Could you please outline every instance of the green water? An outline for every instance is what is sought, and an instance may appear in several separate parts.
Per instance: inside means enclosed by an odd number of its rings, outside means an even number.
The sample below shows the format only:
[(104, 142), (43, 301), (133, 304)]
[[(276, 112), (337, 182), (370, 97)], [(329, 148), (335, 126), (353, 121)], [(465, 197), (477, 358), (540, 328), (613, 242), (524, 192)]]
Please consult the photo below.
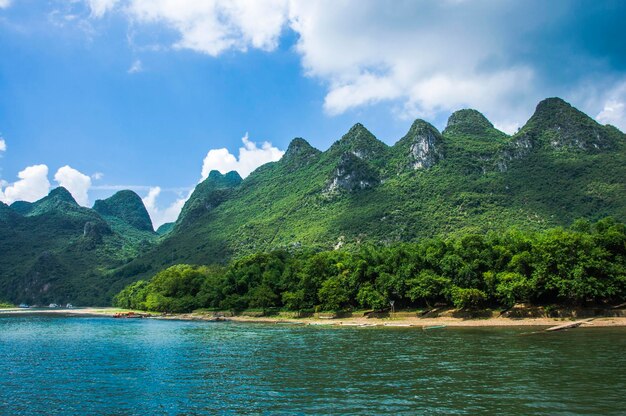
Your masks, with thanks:
[(230, 323), (187, 322), (96, 318), (0, 317), (0, 414), (121, 414), (125, 415), (240, 414), (574, 414), (626, 414), (626, 330), (622, 328), (594, 328), (525, 336), (526, 328), (479, 328), (424, 331), (412, 328), (330, 328)]

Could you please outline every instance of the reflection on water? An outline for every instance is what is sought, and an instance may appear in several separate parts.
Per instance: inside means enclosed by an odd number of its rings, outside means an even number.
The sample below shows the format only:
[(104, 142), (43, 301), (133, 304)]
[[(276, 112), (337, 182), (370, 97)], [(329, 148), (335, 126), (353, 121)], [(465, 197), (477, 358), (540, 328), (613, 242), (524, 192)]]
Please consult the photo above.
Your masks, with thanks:
[(622, 328), (589, 328), (557, 333), (521, 336), (528, 328), (494, 328), (446, 329), (426, 332), (413, 328), (329, 328), (229, 323), (188, 322), (94, 318), (32, 317), (0, 317), (0, 414), (171, 414), (216, 413), (314, 414), (336, 413), (363, 414), (623, 414), (626, 385), (626, 330)]

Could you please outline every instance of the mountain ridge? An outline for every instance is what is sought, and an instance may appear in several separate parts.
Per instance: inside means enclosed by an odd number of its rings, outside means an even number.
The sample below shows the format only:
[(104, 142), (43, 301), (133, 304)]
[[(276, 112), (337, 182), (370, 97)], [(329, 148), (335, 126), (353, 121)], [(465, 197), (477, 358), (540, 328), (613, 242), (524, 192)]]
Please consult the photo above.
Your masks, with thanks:
[[(626, 221), (626, 135), (611, 126), (603, 126), (562, 100), (553, 98), (541, 101), (532, 116), (518, 132), (510, 136), (498, 130), (479, 111), (467, 109), (454, 112), (442, 133), (425, 120), (415, 120), (405, 135), (389, 147), (358, 122), (326, 150), (320, 151), (301, 138), (293, 139), (281, 160), (262, 165), (243, 180), (235, 171), (224, 174), (214, 171), (195, 188), (174, 225), (166, 227), (161, 238), (153, 231), (142, 241), (143, 231), (134, 229), (131, 243), (120, 237), (119, 217), (102, 216), (94, 210), (94, 226), (84, 224), (80, 240), (76, 236), (68, 250), (100, 250), (106, 246), (111, 252), (104, 272), (87, 278), (93, 295), (85, 298), (104, 303), (130, 282), (148, 276), (172, 264), (183, 263), (203, 264), (224, 263), (236, 257), (261, 251), (307, 247), (313, 250), (356, 247), (363, 243), (382, 244), (416, 241), (434, 236), (479, 233), (513, 226), (531, 230), (568, 225), (578, 218), (595, 220), (611, 215), (620, 221)], [(68, 271), (63, 250), (46, 257), (39, 251), (33, 256), (50, 262), (52, 269)], [(0, 225), (0, 232), (17, 242), (25, 236)], [(32, 210), (32, 204), (17, 204), (15, 212)], [(7, 289), (6, 276), (0, 275), (0, 295)], [(6, 207), (0, 207), (0, 220), (11, 215)], [(98, 218), (111, 229), (111, 234), (99, 225)], [(41, 267), (37, 264), (31, 275), (36, 275)], [(68, 208), (69, 212), (85, 213), (75, 208)], [(17, 299), (13, 291), (7, 298)]]
[[(414, 121), (406, 135), (390, 147), (374, 137), (362, 124), (357, 123), (325, 151), (316, 150), (303, 139), (295, 139), (281, 160), (262, 166), (232, 189), (218, 207), (200, 221), (188, 223), (186, 228), (175, 227), (156, 248), (133, 262), (146, 270), (134, 278), (143, 277), (171, 264), (184, 262), (202, 264), (218, 262), (241, 255), (283, 247), (307, 246), (328, 248), (358, 244), (367, 241), (384, 245), (396, 241), (411, 241), (441, 234), (479, 232), (513, 226), (539, 230), (550, 226), (567, 225), (577, 218), (599, 219), (610, 214), (623, 221), (626, 217), (626, 202), (623, 197), (625, 170), (624, 134), (594, 121), (562, 100), (547, 99), (539, 103), (533, 117), (515, 134), (510, 136), (496, 129), (491, 122), (475, 110), (461, 110), (451, 115), (452, 123), (442, 132), (423, 120)], [(562, 112), (576, 117), (566, 117), (572, 131), (597, 132), (614, 146), (589, 149), (573, 146), (555, 147), (542, 141), (542, 135), (548, 134), (553, 125), (563, 123), (561, 115), (550, 118), (549, 111)], [(292, 164), (298, 147), (305, 148), (310, 155), (306, 163)], [(121, 273), (120, 280), (131, 278)]]

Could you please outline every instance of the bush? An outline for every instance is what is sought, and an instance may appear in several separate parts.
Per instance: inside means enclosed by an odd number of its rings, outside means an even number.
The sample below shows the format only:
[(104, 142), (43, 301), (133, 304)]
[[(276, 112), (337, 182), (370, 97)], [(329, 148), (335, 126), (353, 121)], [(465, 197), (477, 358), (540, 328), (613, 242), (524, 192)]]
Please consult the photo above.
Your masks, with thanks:
[(533, 285), (526, 277), (518, 273), (511, 272), (497, 273), (497, 279), (496, 294), (500, 303), (506, 306), (512, 306), (516, 303), (525, 302), (529, 301), (531, 293), (533, 292)]
[(361, 306), (367, 308), (371, 308), (375, 310), (379, 310), (385, 308), (387, 305), (387, 301), (383, 295), (378, 291), (370, 284), (368, 283), (359, 290), (357, 294), (357, 300)]
[(481, 307), (487, 299), (487, 295), (482, 291), (478, 289), (472, 288), (462, 288), (456, 287), (452, 289), (452, 301), (455, 307), (461, 309), (473, 309)]
[(451, 283), (450, 279), (438, 275), (431, 270), (422, 270), (416, 278), (407, 281), (408, 290), (406, 295), (413, 301), (423, 301), (428, 305), (432, 302), (445, 299), (449, 294)]
[(343, 287), (342, 283), (338, 277), (332, 277), (324, 282), (318, 292), (319, 299), (323, 310), (334, 311), (341, 310), (350, 301), (347, 290)]

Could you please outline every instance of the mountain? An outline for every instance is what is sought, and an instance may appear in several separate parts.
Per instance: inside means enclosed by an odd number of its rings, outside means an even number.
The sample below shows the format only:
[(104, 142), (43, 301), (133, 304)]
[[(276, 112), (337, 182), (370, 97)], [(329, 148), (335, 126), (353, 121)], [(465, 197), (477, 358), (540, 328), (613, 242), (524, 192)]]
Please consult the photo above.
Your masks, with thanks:
[(159, 236), (163, 236), (167, 234), (171, 231), (173, 230), (175, 223), (173, 222), (168, 222), (170, 223), (165, 223), (158, 227), (159, 228), (155, 231)]
[(135, 192), (128, 190), (123, 190), (118, 192), (109, 198), (104, 200), (97, 200), (92, 208), (104, 218), (111, 220), (114, 218), (116, 223), (119, 221), (139, 230), (153, 232), (153, 226), (149, 215), (140, 197)]
[(356, 124), (326, 151), (319, 151), (300, 138), (294, 139), (281, 160), (261, 166), (244, 180), (225, 181), (224, 175), (214, 172), (197, 188), (172, 230), (160, 244), (111, 276), (117, 289), (124, 282), (147, 276), (171, 264), (224, 262), (233, 257), (259, 251), (298, 246), (329, 248), (369, 242), (383, 244), (399, 241), (412, 241), (431, 236), (502, 229), (512, 226), (533, 230), (569, 224), (578, 218), (597, 219), (610, 215), (621, 221), (626, 220), (626, 136), (613, 126), (603, 126), (561, 99), (550, 98), (539, 103), (533, 116), (516, 134), (510, 136), (498, 130), (478, 110), (464, 109), (451, 114), (443, 133), (424, 120), (416, 120), (405, 136), (391, 147), (381, 142), (361, 124)]
[(195, 188), (176, 222), (154, 233), (140, 198), (125, 192), (96, 203), (92, 210), (78, 206), (62, 189), (39, 201), (0, 206), (0, 296), (17, 302), (54, 298), (48, 293), (64, 293), (75, 303), (104, 303), (130, 282), (147, 277), (172, 264), (183, 263), (201, 264), (222, 263), (246, 254), (280, 248), (309, 247), (313, 249), (349, 248), (367, 242), (379, 244), (418, 240), (436, 235), (451, 236), (505, 229), (513, 226), (531, 231), (569, 224), (580, 217), (594, 221), (609, 215), (626, 222), (626, 136), (614, 127), (601, 125), (560, 98), (550, 98), (540, 102), (530, 120), (513, 136), (500, 131), (479, 111), (465, 108), (452, 114), (442, 132), (426, 121), (416, 119), (405, 136), (389, 147), (358, 122), (324, 152), (314, 148), (303, 138), (294, 138), (281, 160), (261, 166), (243, 180), (235, 171), (225, 174), (214, 171)]
[(97, 201), (97, 210), (79, 206), (71, 195), (65, 188), (60, 187), (53, 190), (45, 197), (33, 203), (17, 202), (9, 206), (0, 203), (0, 294), (17, 303), (25, 302), (32, 304), (65, 303), (84, 304), (107, 304), (103, 296), (108, 286), (105, 276), (109, 271), (126, 263), (153, 244), (157, 238), (141, 199), (131, 191), (123, 191), (104, 201)]

